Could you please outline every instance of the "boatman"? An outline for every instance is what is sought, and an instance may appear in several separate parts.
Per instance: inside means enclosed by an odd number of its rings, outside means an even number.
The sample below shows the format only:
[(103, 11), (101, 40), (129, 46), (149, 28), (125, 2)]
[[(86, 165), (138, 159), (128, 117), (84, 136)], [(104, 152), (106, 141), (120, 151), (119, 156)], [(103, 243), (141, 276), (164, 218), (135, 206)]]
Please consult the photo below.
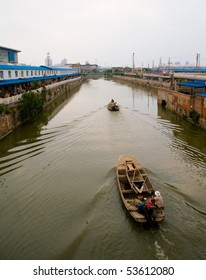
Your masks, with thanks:
[(163, 199), (160, 192), (159, 191), (155, 191), (155, 196), (153, 197), (155, 206), (158, 208), (162, 208), (163, 209), (164, 208), (164, 204)]

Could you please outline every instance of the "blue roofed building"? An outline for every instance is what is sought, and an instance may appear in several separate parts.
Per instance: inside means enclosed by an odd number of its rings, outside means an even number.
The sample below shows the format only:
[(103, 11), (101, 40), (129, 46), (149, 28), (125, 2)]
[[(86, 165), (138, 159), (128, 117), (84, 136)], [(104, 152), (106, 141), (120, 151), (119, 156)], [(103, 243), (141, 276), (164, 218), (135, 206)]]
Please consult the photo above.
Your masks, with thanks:
[(21, 51), (13, 49), (0, 46), (0, 63), (18, 63), (18, 53)]
[[(40, 66), (36, 66), (21, 64), (18, 63), (18, 53), (21, 51), (8, 48), (4, 47), (0, 47), (0, 99), (10, 97), (17, 94), (23, 93), (31, 89), (41, 87), (53, 83), (58, 82), (79, 76), (78, 70), (70, 67), (57, 67), (41, 65)], [(3, 102), (1, 99), (0, 103)]]

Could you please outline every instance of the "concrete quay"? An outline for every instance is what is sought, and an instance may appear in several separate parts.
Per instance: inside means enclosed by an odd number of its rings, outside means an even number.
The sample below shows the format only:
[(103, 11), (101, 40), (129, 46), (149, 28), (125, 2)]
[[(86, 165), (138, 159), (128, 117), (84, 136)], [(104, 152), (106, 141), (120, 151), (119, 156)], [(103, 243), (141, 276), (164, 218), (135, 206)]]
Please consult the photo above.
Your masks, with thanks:
[[(158, 103), (179, 115), (187, 119), (187, 120), (204, 129), (206, 129), (206, 97), (194, 94), (186, 94), (177, 90), (176, 82), (175, 80), (174, 85), (175, 90), (171, 90), (172, 85), (171, 84), (172, 81), (168, 79), (168, 81), (162, 81), (162, 79), (151, 80), (147, 78), (148, 79), (143, 79), (134, 77), (118, 76), (113, 75), (112, 79), (114, 80), (126, 82), (135, 85), (139, 85), (153, 88), (157, 90)], [(204, 81), (206, 75), (200, 75)], [(182, 73), (181, 77), (184, 76)], [(180, 78), (179, 76), (175, 78)]]
[[(11, 109), (12, 107), (12, 112), (13, 113), (0, 115), (0, 140), (22, 124), (22, 121), (20, 117), (20, 113), (18, 109), (18, 104), (22, 94), (20, 94), (15, 96), (5, 98), (1, 98), (0, 103), (2, 103), (8, 105)], [(65, 80), (45, 86), (46, 90), (46, 101), (44, 107), (46, 107), (50, 105), (50, 104), (61, 96), (66, 93), (69, 95), (72, 91), (74, 89), (82, 85), (82, 79), (83, 78), (79, 77), (78, 78), (74, 78)], [(41, 94), (42, 87), (32, 91), (35, 92), (39, 94)]]

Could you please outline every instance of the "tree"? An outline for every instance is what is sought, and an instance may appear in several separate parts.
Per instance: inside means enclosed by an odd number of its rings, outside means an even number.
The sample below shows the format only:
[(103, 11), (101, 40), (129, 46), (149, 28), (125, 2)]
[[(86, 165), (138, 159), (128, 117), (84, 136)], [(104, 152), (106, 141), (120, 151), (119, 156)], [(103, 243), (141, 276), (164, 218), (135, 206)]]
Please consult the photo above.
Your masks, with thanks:
[(38, 117), (39, 113), (43, 111), (43, 107), (46, 99), (46, 91), (44, 88), (41, 93), (29, 92), (23, 94), (19, 104), (20, 114), (23, 121), (30, 121), (30, 122), (34, 121)]
[(12, 110), (7, 106), (9, 105), (4, 104), (0, 104), (0, 115), (8, 114), (12, 113)]

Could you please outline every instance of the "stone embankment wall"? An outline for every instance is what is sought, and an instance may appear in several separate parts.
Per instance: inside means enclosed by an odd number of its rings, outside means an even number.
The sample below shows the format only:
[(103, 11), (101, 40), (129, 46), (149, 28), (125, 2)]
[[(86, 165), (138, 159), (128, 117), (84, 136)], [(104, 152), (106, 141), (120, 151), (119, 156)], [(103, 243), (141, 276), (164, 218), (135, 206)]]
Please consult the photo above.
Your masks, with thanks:
[(158, 91), (158, 103), (163, 105), (167, 108), (177, 113), (177, 114), (187, 118), (187, 119), (192, 122), (194, 121), (190, 118), (190, 114), (193, 110), (194, 111), (198, 113), (200, 117), (199, 120), (198, 125), (204, 129), (206, 129), (206, 98), (196, 95), (190, 95), (175, 91), (166, 89), (164, 88), (159, 88)]
[[(22, 123), (18, 109), (19, 96), (16, 96), (15, 100), (14, 97), (6, 98), (3, 103), (7, 104), (12, 108), (12, 112), (13, 113), (9, 114), (0, 115), (0, 139), (4, 137), (22, 124)], [(60, 97), (62, 95), (66, 93), (72, 93), (72, 90), (78, 87), (82, 84), (82, 80), (81, 77), (77, 77), (79, 78), (75, 78), (66, 80), (46, 86), (46, 100), (45, 107), (47, 106), (56, 99)], [(37, 89), (39, 90), (34, 90), (34, 92), (37, 92), (41, 93), (42, 88)]]
[(0, 115), (0, 139), (4, 137), (16, 128), (21, 125), (21, 120), (19, 112), (16, 108), (14, 106), (13, 111), (11, 114)]
[(139, 78), (130, 77), (122, 76), (113, 75), (112, 78), (113, 80), (122, 81), (128, 82), (133, 84), (135, 85), (139, 85), (143, 86), (150, 87), (157, 89), (160, 87), (168, 88), (169, 89), (171, 85), (170, 82), (164, 82), (157, 80), (151, 80)]
[[(49, 105), (52, 102), (63, 94), (67, 93), (67, 94), (71, 93), (73, 89), (80, 86), (82, 84), (82, 80), (80, 76), (79, 78), (74, 78), (69, 80), (65, 80), (58, 83), (56, 83), (46, 86), (47, 93), (46, 94), (46, 101), (45, 106)], [(42, 88), (41, 88), (37, 90), (40, 92), (41, 92)]]

